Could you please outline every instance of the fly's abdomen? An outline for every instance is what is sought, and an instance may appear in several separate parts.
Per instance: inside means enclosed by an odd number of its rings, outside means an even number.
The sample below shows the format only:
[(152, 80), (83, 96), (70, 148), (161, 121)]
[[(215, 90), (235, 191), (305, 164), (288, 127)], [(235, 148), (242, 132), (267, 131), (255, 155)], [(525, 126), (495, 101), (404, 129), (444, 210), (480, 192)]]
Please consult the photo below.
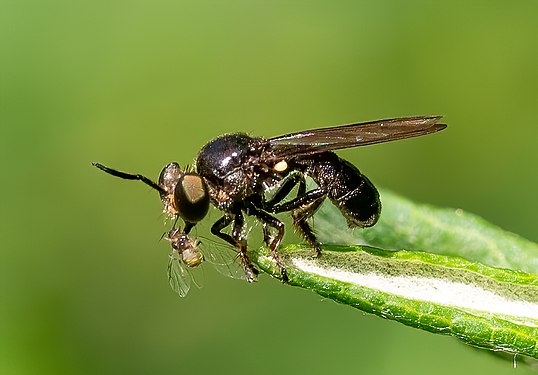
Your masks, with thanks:
[(379, 217), (381, 209), (381, 205), (378, 191), (366, 176), (362, 175), (356, 167), (347, 161), (340, 159), (341, 165), (340, 180), (333, 185), (329, 191), (329, 197), (333, 203), (338, 207), (347, 220), (350, 227), (369, 227), (374, 225), (377, 221)]
[(378, 191), (366, 176), (362, 175), (358, 169), (352, 164), (347, 161), (340, 158), (335, 154), (331, 152), (326, 152), (311, 156), (309, 164), (305, 171), (320, 187), (327, 192), (327, 196), (331, 201), (341, 212), (346, 219), (350, 227), (369, 227), (374, 225), (377, 221), (379, 217), (381, 209), (381, 205)]

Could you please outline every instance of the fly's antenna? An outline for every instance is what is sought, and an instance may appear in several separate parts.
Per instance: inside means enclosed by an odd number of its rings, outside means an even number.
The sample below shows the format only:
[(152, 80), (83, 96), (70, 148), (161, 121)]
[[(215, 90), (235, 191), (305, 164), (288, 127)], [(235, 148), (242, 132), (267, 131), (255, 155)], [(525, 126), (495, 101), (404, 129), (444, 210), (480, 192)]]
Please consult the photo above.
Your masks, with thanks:
[(163, 188), (148, 178), (140, 174), (131, 174), (119, 171), (105, 166), (97, 162), (93, 162), (92, 165), (109, 174), (123, 179), (130, 180), (138, 180), (142, 182), (156, 190), (161, 194), (167, 195), (167, 193), (164, 188)]

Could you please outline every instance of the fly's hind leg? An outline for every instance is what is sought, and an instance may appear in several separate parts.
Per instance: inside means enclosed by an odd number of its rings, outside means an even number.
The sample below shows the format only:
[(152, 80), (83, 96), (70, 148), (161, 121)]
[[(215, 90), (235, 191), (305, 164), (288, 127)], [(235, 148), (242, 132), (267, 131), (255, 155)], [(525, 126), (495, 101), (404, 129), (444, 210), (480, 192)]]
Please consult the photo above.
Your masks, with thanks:
[[(306, 184), (304, 175), (300, 173), (295, 173), (288, 176), (280, 185), (274, 194), (271, 199), (263, 203), (263, 208), (272, 207), (281, 202), (293, 189), (299, 183), (299, 193), (303, 185), (306, 190)], [(300, 195), (304, 194), (304, 192)]]
[(296, 198), (282, 204), (275, 205), (270, 208), (270, 212), (275, 213), (287, 212), (291, 211), (294, 226), (298, 232), (314, 249), (318, 257), (321, 253), (321, 246), (315, 235), (313, 230), (307, 221), (311, 217), (313, 216), (321, 204), (325, 199), (327, 195), (325, 191), (319, 188), (306, 192), (306, 184), (304, 180), (299, 183), (298, 195)]
[[(313, 230), (307, 221), (307, 219), (313, 216), (325, 198), (325, 194), (317, 198), (313, 198), (312, 204), (307, 204), (297, 209), (292, 211), (292, 217), (294, 222), (294, 226), (299, 234), (314, 248), (316, 257), (321, 256), (321, 244), (317, 239)], [(299, 185), (297, 197), (302, 196), (306, 194), (306, 182), (304, 176)]]
[[(247, 253), (247, 242), (242, 238), (242, 234), (244, 225), (244, 221), (242, 213), (240, 211), (233, 216), (225, 215), (215, 222), (211, 228), (212, 235), (213, 234), (227, 242), (236, 248), (238, 252), (243, 270), (244, 271), (248, 282), (255, 282), (259, 272), (252, 264)], [(232, 235), (222, 232), (222, 230), (232, 223), (233, 221)]]
[(319, 257), (321, 254), (321, 245), (316, 236), (311, 226), (307, 221), (309, 218), (313, 216), (321, 204), (325, 199), (325, 195), (316, 199), (311, 202), (300, 207), (292, 211), (291, 215), (293, 219), (293, 224), (298, 233), (314, 248), (316, 255), (314, 256)]

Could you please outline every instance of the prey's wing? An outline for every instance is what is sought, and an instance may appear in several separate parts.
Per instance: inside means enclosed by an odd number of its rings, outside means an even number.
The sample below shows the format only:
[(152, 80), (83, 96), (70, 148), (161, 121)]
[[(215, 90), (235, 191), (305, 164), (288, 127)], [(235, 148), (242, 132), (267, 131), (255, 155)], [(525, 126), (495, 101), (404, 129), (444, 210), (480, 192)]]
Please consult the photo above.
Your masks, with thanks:
[(190, 289), (191, 283), (191, 276), (186, 266), (179, 257), (179, 256), (175, 250), (169, 255), (168, 273), (168, 277), (171, 288), (181, 297), (185, 297)]
[(436, 132), (446, 128), (446, 124), (439, 124), (440, 116), (421, 116), (381, 120), (371, 122), (357, 123), (305, 131), (272, 138), (268, 140), (271, 146), (271, 151), (278, 157), (302, 154), (309, 154), (345, 148), (361, 146), (424, 135)]

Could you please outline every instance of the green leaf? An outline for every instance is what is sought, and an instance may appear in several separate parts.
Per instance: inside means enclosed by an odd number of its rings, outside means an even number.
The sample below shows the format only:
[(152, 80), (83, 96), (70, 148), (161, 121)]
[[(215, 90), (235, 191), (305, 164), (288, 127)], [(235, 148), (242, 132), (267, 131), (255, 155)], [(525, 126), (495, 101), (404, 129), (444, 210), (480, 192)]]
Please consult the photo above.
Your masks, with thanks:
[[(383, 190), (382, 194), (383, 210), (381, 220), (373, 228), (348, 230), (345, 220), (334, 206), (325, 204), (315, 218), (315, 229), (322, 242), (341, 245), (324, 245), (320, 258), (313, 258), (314, 251), (306, 245), (291, 245), (283, 248), (280, 255), (290, 279), (289, 284), (312, 290), (323, 296), (373, 314), (431, 332), (455, 336), (467, 343), (477, 347), (538, 358), (538, 274), (538, 250), (537, 245), (518, 236), (504, 231), (471, 214), (456, 209), (442, 209), (417, 204)], [(274, 260), (264, 248), (253, 254), (253, 261), (264, 271), (277, 278), (281, 276)], [(357, 242), (371, 246), (357, 246)]]
[[(400, 251), (396, 252), (358, 246), (324, 246), (322, 255), (318, 259), (313, 258), (313, 250), (303, 246), (295, 245), (286, 247), (280, 254), (290, 279), (289, 284), (312, 290), (323, 296), (373, 314), (431, 332), (455, 336), (472, 345), (483, 348), (527, 355), (538, 359), (538, 276), (513, 270), (493, 268), (459, 258), (419, 252)], [(261, 269), (275, 277), (280, 278), (279, 270), (272, 257), (260, 251), (255, 258), (255, 262)]]
[(349, 230), (346, 222), (336, 207), (325, 203), (315, 217), (315, 228), (321, 242), (332, 244), (358, 244), (391, 250), (414, 250), (459, 257), (497, 267), (510, 268), (532, 273), (538, 273), (538, 245), (515, 234), (507, 232), (477, 216), (458, 209), (439, 208), (424, 204), (418, 204), (388, 191), (381, 190), (382, 213), (379, 221), (373, 228)]

